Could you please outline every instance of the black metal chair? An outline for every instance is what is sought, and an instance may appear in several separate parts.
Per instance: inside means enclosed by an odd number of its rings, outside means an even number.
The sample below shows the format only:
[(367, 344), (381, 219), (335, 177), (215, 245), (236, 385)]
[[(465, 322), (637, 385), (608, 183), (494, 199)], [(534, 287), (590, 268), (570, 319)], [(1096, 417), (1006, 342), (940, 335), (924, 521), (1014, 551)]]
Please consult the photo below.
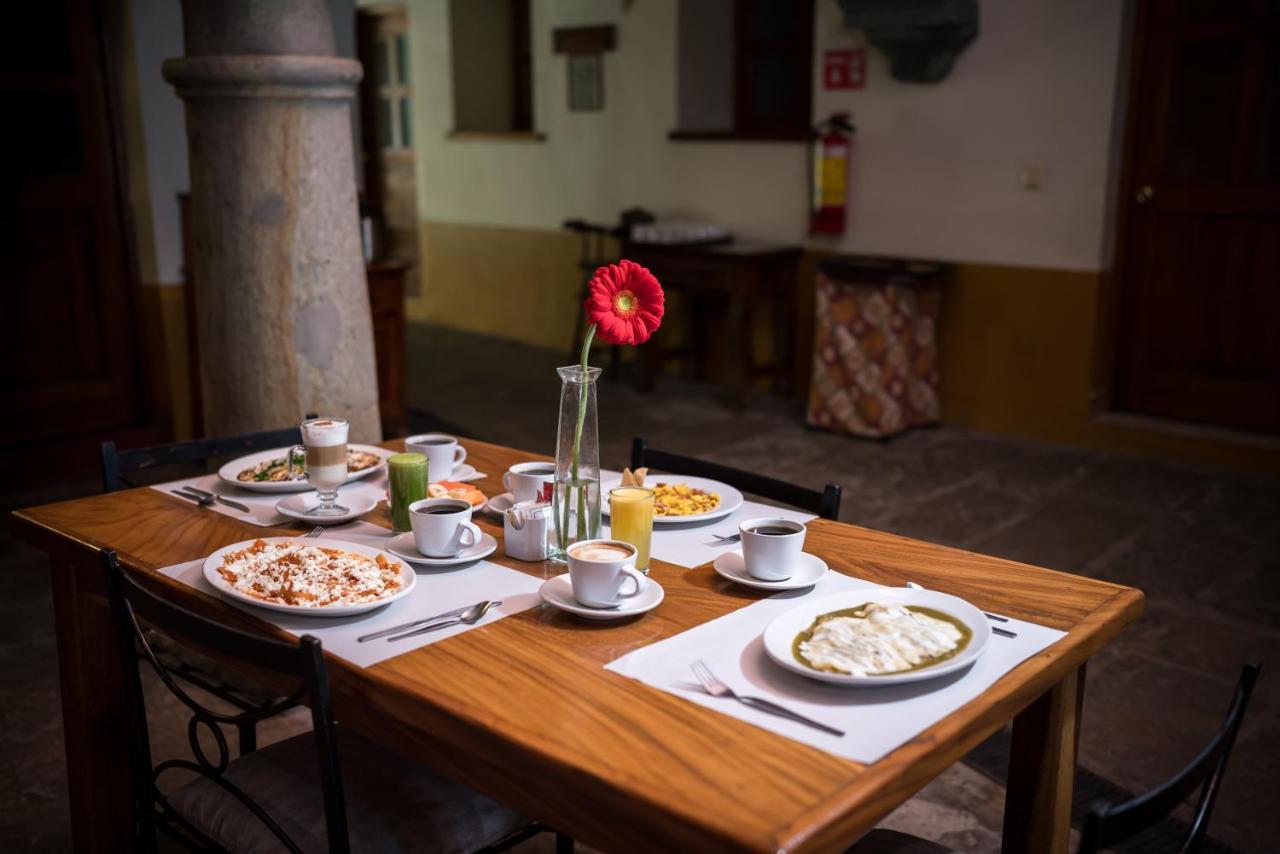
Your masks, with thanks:
[[(157, 596), (121, 569), (114, 551), (102, 552), (119, 639), (119, 660), (126, 680), (129, 706), (128, 733), (136, 849), (155, 852), (158, 831), (195, 850), (264, 850), (282, 847), (294, 852), (326, 849), (335, 852), (396, 846), (405, 851), (424, 845), (436, 851), (499, 851), (544, 830), (474, 791), (345, 731), (341, 737), (344, 762), (339, 762), (339, 729), (333, 719), (326, 666), (320, 641), (306, 634), (295, 644), (257, 636), (209, 620)], [(227, 714), (210, 709), (182, 689), (146, 642), (139, 619), (229, 658), (301, 683), (290, 695), (255, 711)], [(145, 657), (168, 690), (193, 713), (187, 731), (194, 760), (170, 759), (153, 766), (141, 678), (133, 644), (141, 644)], [(232, 760), (220, 726), (262, 722), (305, 700), (310, 706), (313, 730)], [(166, 796), (157, 783), (168, 772), (181, 769), (196, 775), (194, 780)], [(211, 758), (199, 742), (202, 724), (218, 749)]]
[[(1199, 851), (1206, 836), (1209, 819), (1233, 744), (1261, 667), (1254, 661), (1244, 667), (1226, 717), (1220, 729), (1193, 761), (1174, 777), (1147, 793), (1120, 804), (1095, 803), (1084, 821), (1078, 854), (1096, 854), (1152, 827), (1169, 815), (1199, 787), (1200, 792), (1198, 805), (1187, 836), (1178, 850), (1184, 854)], [(911, 835), (886, 829), (875, 829), (852, 847), (846, 854), (949, 854), (951, 849)]]
[[(297, 426), (287, 428), (223, 437), (200, 439), (120, 451), (113, 442), (103, 442), (101, 446), (101, 461), (104, 493), (142, 485), (127, 478), (125, 474), (187, 463), (206, 463), (217, 458), (298, 444), (300, 437)], [(315, 418), (315, 414), (307, 414), (306, 419)]]
[[(297, 426), (226, 437), (208, 438), (119, 451), (114, 442), (102, 442), (101, 461), (104, 493), (141, 486), (126, 475), (195, 463), (206, 466), (211, 460), (296, 444), (300, 440)], [(163, 661), (170, 672), (246, 712), (262, 708), (273, 701), (243, 679), (227, 673), (208, 658), (175, 642), (160, 632), (149, 630), (146, 636), (153, 652)], [(238, 743), (242, 754), (252, 752), (256, 745), (256, 728), (252, 719), (239, 726)], [(305, 419), (315, 418), (315, 414), (306, 414)]]
[(633, 441), (630, 462), (632, 470), (645, 467), (692, 476), (719, 480), (743, 491), (814, 513), (825, 519), (834, 520), (838, 518), (841, 495), (841, 486), (828, 483), (821, 492), (772, 478), (695, 458), (650, 448), (644, 438), (636, 437)]
[(1183, 770), (1151, 791), (1120, 804), (1094, 804), (1085, 820), (1078, 854), (1095, 854), (1143, 831), (1171, 813), (1198, 789), (1199, 797), (1189, 833), (1180, 850), (1184, 853), (1198, 851), (1204, 842), (1210, 817), (1235, 739), (1261, 668), (1259, 662), (1251, 662), (1243, 668), (1234, 696), (1222, 726), (1205, 747)]

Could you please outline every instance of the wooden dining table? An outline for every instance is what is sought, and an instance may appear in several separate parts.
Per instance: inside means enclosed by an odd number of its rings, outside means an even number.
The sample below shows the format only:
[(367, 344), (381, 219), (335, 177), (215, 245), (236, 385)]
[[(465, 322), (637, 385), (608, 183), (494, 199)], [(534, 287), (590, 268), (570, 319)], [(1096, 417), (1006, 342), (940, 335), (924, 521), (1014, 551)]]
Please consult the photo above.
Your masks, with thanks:
[[(1010, 671), (985, 692), (872, 765), (857, 764), (605, 670), (605, 663), (750, 604), (768, 594), (729, 583), (706, 565), (691, 569), (653, 560), (650, 575), (665, 588), (665, 601), (648, 615), (617, 622), (594, 622), (539, 606), (363, 669), (329, 656), (335, 713), (341, 724), (431, 766), (577, 839), (606, 851), (672, 850), (833, 851), (843, 849), (988, 736), (1013, 721), (1003, 833), (1004, 852), (1065, 852), (1087, 660), (1143, 612), (1143, 595), (1135, 589), (832, 521), (811, 521), (806, 547), (839, 572), (891, 586), (911, 581), (965, 598), (983, 609), (1061, 629), (1066, 636)], [(79, 851), (126, 851), (130, 843), (130, 793), (125, 737), (126, 703), (98, 551), (114, 548), (125, 567), (184, 606), (231, 624), (289, 638), (271, 623), (160, 574), (157, 570), (202, 557), (229, 543), (298, 532), (297, 528), (261, 528), (148, 487), (17, 510), (10, 519), (20, 536), (48, 553), (51, 564), (74, 841)], [(469, 461), (488, 476), (476, 484), (489, 495), (501, 493), (501, 474), (513, 463), (544, 457), (465, 439)], [(509, 560), (500, 549), (488, 559), (539, 577), (559, 573), (555, 565)], [(480, 526), (502, 541), (502, 527), (477, 516)], [(390, 527), (384, 506), (367, 520)]]

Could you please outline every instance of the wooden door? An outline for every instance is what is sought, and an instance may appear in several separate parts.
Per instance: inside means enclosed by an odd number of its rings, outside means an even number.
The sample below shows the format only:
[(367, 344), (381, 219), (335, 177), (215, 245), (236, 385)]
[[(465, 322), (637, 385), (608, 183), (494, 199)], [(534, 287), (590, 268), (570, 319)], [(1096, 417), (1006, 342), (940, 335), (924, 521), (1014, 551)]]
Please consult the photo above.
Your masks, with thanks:
[(410, 294), (417, 294), (417, 271), (414, 265), (418, 254), (418, 230), (412, 120), (413, 107), (410, 68), (408, 17), (404, 7), (399, 5), (378, 5), (360, 8), (357, 13), (357, 36), (359, 57), (365, 69), (361, 87), (361, 118), (364, 155), (365, 198), (381, 225), (378, 257), (407, 261), (406, 288)]
[(108, 61), (111, 25), (120, 23), (105, 7), (118, 5), (87, 0), (54, 0), (15, 6), (0, 38), (0, 82), (9, 119), (0, 138), (0, 170), (5, 191), (0, 199), (0, 249), (6, 280), (0, 294), (5, 329), (0, 341), (0, 445), (96, 435), (143, 420), (144, 405), (134, 330), (135, 291), (117, 110), (113, 94), (114, 64)]
[(1116, 403), (1121, 410), (1254, 431), (1280, 433), (1280, 190), (1280, 3), (1263, 0), (1146, 0), (1139, 4), (1129, 115), (1127, 162), (1121, 193)]

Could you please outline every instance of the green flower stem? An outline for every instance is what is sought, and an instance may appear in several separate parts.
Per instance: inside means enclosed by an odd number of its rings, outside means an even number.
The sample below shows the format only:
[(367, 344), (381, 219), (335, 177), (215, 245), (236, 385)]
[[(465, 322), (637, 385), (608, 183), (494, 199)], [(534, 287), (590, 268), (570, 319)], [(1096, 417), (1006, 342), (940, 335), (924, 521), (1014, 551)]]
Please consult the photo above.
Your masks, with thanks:
[(564, 497), (563, 524), (560, 529), (561, 533), (561, 548), (567, 550), (569, 523), (569, 498), (568, 489), (577, 487), (578, 495), (577, 539), (586, 539), (586, 508), (585, 493), (577, 484), (579, 471), (580, 445), (584, 426), (587, 402), (587, 390), (586, 383), (590, 348), (597, 328), (597, 324), (592, 324), (587, 331), (581, 351), (580, 366), (582, 377), (582, 387), (579, 392), (578, 414), (571, 454), (571, 478)]

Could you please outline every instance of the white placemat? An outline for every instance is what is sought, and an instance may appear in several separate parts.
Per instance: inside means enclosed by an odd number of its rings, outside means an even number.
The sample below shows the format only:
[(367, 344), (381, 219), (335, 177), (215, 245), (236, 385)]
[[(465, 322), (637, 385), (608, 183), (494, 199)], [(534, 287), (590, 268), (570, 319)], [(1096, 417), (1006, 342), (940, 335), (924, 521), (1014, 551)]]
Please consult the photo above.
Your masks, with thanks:
[[(493, 622), (539, 604), (538, 590), (544, 580), (482, 560), (457, 567), (434, 569), (416, 568), (417, 582), (409, 595), (380, 610), (344, 618), (295, 617), (230, 600), (226, 601), (275, 625), (296, 636), (310, 634), (321, 640), (325, 650), (359, 667), (365, 667)], [(356, 637), (472, 604), (485, 599), (501, 600), (502, 604), (493, 608), (474, 626), (459, 625), (398, 641), (375, 640), (358, 644)], [(339, 540), (380, 547), (385, 546), (390, 534), (386, 529), (366, 522), (354, 522), (327, 531), (318, 541)], [(205, 593), (219, 596), (203, 577), (202, 558), (160, 570), (164, 574)]]
[[(244, 505), (250, 509), (248, 513), (218, 502), (211, 504), (207, 508), (255, 525), (267, 527), (287, 524), (295, 520), (278, 512), (275, 508), (278, 502), (300, 493), (262, 493), (241, 489), (224, 482), (216, 473), (197, 477), (182, 479), (154, 485), (150, 488), (169, 494), (188, 486), (217, 494)], [(386, 472), (382, 471), (344, 485), (339, 490), (339, 504), (343, 496), (368, 496), (377, 501), (385, 500), (388, 482)], [(477, 472), (464, 480), (470, 482), (488, 477), (485, 473)]]
[[(208, 505), (207, 509), (259, 526), (274, 526), (287, 524), (294, 520), (278, 512), (274, 506), (281, 500), (300, 493), (260, 493), (238, 488), (224, 482), (216, 473), (158, 484), (150, 487), (166, 494), (190, 486), (226, 497), (249, 508), (249, 514), (218, 502)], [(344, 496), (366, 495), (378, 501), (385, 499), (387, 484), (386, 472), (379, 472), (342, 486), (339, 490), (339, 504)], [(314, 495), (303, 491), (303, 495)]]
[[(872, 592), (880, 586), (833, 571), (811, 590), (781, 593), (631, 653), (606, 665), (606, 669), (771, 731), (840, 756), (867, 764), (877, 761), (985, 691), (1009, 670), (1064, 636), (1063, 632), (1015, 619), (999, 625), (1016, 633), (1018, 638), (992, 637), (988, 649), (968, 671), (907, 685), (879, 688), (853, 688), (823, 684), (785, 670), (768, 659), (760, 636), (770, 621), (806, 597), (819, 597), (863, 587)], [(838, 737), (748, 708), (734, 700), (713, 698), (704, 692), (689, 668), (699, 658), (738, 693), (770, 699), (799, 713), (845, 731), (846, 736)]]

